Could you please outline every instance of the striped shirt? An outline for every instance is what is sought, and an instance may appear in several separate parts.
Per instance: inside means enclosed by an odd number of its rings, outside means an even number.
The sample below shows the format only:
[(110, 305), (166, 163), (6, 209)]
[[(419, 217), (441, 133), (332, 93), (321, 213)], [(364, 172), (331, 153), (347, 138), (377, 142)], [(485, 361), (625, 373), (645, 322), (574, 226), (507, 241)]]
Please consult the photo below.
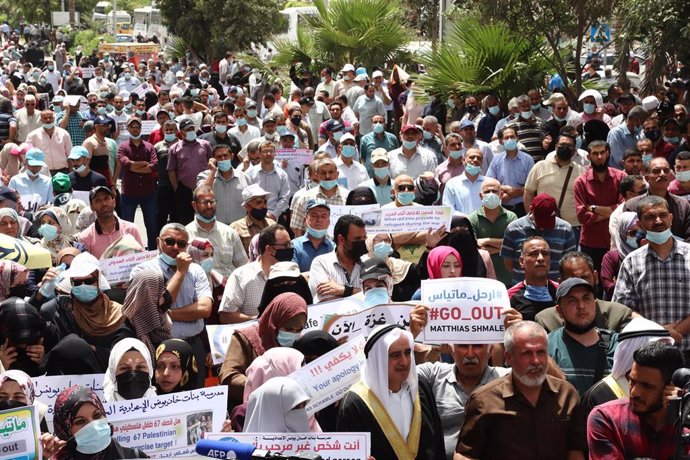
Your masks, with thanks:
[(233, 271), (227, 281), (225, 289), (220, 304), (219, 312), (234, 312), (238, 311), (244, 314), (254, 317), (258, 315), (258, 309), (266, 282), (267, 278), (262, 269), (261, 261), (259, 260), (244, 265)]
[(515, 129), (519, 140), (524, 146), (527, 153), (531, 155), (535, 162), (542, 160), (545, 155), (542, 145), (542, 141), (544, 136), (542, 130), (544, 122), (539, 118), (533, 116), (531, 120), (525, 121), (520, 119), (507, 123), (504, 127), (511, 127)]
[(348, 273), (346, 269), (340, 263), (336, 251), (334, 251), (318, 256), (313, 259), (310, 272), (309, 285), (311, 291), (314, 299), (314, 303), (318, 303), (336, 299), (335, 296), (322, 297), (318, 295), (316, 289), (319, 284), (324, 282), (333, 281), (340, 285), (350, 284), (355, 288), (361, 288), (360, 272), (361, 264), (356, 263), (351, 273)]

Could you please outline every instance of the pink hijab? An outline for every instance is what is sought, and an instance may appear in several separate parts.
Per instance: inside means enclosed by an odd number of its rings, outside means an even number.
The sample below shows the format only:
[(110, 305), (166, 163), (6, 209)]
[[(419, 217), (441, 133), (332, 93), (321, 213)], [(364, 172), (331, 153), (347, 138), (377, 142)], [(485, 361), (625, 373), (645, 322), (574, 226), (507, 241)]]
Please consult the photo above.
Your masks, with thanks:
[(460, 264), (460, 270), (462, 274), (462, 259), (457, 250), (449, 246), (438, 246), (430, 251), (427, 260), (427, 269), (430, 279), (437, 279), (442, 278), (441, 273), (441, 268), (447, 257), (452, 254), (456, 257)]
[(246, 404), (251, 393), (267, 381), (275, 377), (286, 377), (300, 368), (304, 360), (304, 355), (300, 352), (292, 348), (284, 347), (276, 347), (268, 350), (262, 355), (256, 358), (246, 370), (246, 380), (243, 398), (243, 402)]

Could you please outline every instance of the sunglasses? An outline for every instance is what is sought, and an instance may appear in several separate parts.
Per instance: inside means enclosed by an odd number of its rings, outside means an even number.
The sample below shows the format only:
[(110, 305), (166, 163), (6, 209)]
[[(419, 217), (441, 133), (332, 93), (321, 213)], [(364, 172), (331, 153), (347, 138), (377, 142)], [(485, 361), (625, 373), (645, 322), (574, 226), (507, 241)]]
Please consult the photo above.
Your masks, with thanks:
[(84, 279), (80, 280), (72, 279), (70, 283), (74, 286), (87, 285), (94, 285), (97, 283), (97, 279), (94, 277)]
[(412, 184), (404, 184), (397, 187), (397, 190), (401, 192), (406, 191), (414, 191), (414, 185)]
[(184, 240), (177, 240), (173, 238), (166, 238), (162, 240), (167, 246), (171, 247), (177, 245), (178, 249), (183, 249), (187, 247), (188, 242)]

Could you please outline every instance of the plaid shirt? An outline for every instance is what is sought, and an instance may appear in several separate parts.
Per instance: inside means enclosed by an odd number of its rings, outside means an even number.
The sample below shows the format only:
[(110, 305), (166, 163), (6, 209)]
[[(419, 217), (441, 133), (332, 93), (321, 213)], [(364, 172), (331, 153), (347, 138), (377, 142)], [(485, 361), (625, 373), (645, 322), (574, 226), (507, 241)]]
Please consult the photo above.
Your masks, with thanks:
[[(85, 139), (84, 133), (82, 128), (82, 124), (86, 120), (81, 112), (77, 112), (74, 116), (69, 117), (67, 125), (65, 129), (69, 134), (72, 141), (73, 145), (77, 146), (82, 144)], [(57, 117), (56, 124), (59, 124), (62, 119), (67, 116), (65, 112), (62, 112), (60, 116)]]
[[(645, 317), (662, 325), (669, 324), (684, 319), (688, 314), (688, 307), (690, 303), (690, 290), (688, 286), (690, 279), (690, 244), (674, 239), (674, 245), (671, 253), (665, 260), (661, 260), (653, 250), (647, 245), (632, 252), (622, 262), (612, 301), (624, 304)], [(690, 348), (687, 334), (684, 338), (682, 348), (686, 350)]]

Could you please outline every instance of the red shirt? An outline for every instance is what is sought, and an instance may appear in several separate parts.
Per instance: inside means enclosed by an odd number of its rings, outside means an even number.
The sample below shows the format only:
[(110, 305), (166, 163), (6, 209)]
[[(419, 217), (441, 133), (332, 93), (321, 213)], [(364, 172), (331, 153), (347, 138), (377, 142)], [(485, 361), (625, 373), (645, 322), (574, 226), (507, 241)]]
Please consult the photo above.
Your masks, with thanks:
[(675, 146), (661, 139), (655, 147), (653, 157), (662, 157), (668, 159), (671, 154), (675, 151)]
[(608, 167), (608, 173), (602, 183), (597, 179), (591, 166), (586, 172), (574, 181), (574, 197), (577, 217), (582, 226), (581, 231), (580, 244), (595, 248), (610, 248), (610, 235), (608, 229), (609, 218), (598, 221), (596, 220), (599, 215), (590, 211), (592, 205), (609, 207), (613, 211), (618, 205), (624, 201), (620, 193), (620, 182), (627, 176), (624, 171)]
[[(157, 169), (158, 160), (156, 151), (150, 142), (141, 141), (137, 147), (130, 139), (119, 146), (117, 155), (118, 159), (122, 166), (122, 194), (128, 196), (147, 196), (155, 193), (156, 185), (155, 173)], [(144, 174), (131, 171), (131, 161), (146, 161), (151, 169), (153, 173)]]
[(164, 140), (164, 134), (162, 128), (163, 127), (159, 127), (155, 129), (149, 134), (148, 141), (150, 144), (154, 145), (163, 140)]
[(690, 200), (690, 191), (683, 188), (678, 180), (679, 179), (674, 179), (669, 185), (668, 192), (677, 196), (686, 197)]

